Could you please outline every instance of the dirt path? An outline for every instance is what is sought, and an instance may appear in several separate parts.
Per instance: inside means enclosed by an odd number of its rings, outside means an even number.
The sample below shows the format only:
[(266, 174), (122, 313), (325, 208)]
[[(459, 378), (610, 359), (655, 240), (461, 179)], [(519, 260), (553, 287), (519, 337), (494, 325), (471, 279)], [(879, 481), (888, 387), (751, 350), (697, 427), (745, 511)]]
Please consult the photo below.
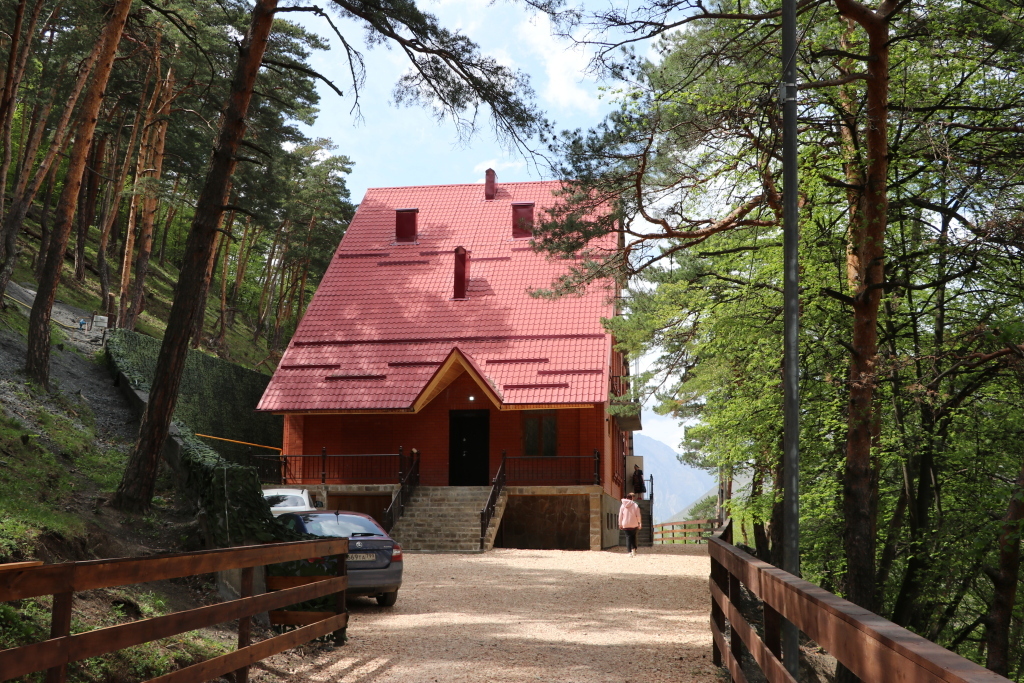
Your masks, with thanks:
[(710, 658), (708, 575), (710, 570), (705, 546), (656, 546), (631, 559), (623, 551), (587, 552), (496, 550), (482, 555), (406, 554), (405, 579), (396, 607), (384, 610), (368, 599), (350, 600), (350, 644), (334, 650), (284, 654), (266, 661), (253, 670), (252, 681), (292, 683), (426, 683), (551, 681), (581, 683), (674, 681), (701, 683), (719, 680)]

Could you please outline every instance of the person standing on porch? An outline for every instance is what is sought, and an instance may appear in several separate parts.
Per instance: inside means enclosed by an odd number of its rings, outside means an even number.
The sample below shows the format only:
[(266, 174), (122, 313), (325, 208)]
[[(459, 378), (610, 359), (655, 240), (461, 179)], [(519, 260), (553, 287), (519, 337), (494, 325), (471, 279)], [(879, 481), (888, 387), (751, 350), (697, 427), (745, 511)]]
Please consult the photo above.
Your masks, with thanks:
[(632, 475), (632, 483), (635, 499), (643, 500), (643, 494), (646, 493), (646, 489), (643, 472), (639, 465), (634, 464), (634, 471)]
[(627, 550), (631, 557), (635, 557), (637, 545), (637, 532), (642, 526), (640, 507), (634, 501), (635, 493), (629, 493), (626, 497), (622, 499), (619, 514), (619, 528), (625, 531), (627, 540)]

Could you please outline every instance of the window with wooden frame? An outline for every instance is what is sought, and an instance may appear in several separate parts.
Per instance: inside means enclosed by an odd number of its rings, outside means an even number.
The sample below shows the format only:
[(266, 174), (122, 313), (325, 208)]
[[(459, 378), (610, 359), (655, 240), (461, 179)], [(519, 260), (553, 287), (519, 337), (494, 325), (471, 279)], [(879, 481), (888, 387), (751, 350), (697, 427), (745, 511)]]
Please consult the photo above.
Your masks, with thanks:
[(539, 456), (554, 457), (557, 453), (557, 415), (555, 411), (525, 411), (522, 416), (523, 438), (523, 455), (528, 456)]

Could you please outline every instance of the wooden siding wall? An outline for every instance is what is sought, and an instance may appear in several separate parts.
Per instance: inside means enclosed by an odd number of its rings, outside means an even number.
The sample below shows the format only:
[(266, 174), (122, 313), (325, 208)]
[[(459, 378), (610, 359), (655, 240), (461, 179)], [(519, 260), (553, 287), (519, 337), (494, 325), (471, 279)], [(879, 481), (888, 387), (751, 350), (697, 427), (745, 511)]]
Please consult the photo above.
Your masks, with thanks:
[[(479, 387), (464, 373), (419, 413), (367, 414), (351, 414), (288, 416), (285, 421), (284, 454), (319, 454), (324, 446), (329, 454), (395, 453), (400, 445), (407, 454), (412, 447), (421, 451), (421, 484), (429, 486), (448, 485), (449, 410), (490, 409), (490, 475), (497, 471), (503, 448), (509, 456), (522, 455), (521, 411), (500, 411), (483, 396)], [(608, 421), (604, 405), (596, 405), (590, 408), (558, 410), (558, 455), (591, 455), (596, 448), (602, 452), (605, 488), (613, 496), (621, 492), (611, 491), (611, 463), (608, 457), (613, 421)], [(467, 400), (470, 395), (475, 397), (474, 401)]]

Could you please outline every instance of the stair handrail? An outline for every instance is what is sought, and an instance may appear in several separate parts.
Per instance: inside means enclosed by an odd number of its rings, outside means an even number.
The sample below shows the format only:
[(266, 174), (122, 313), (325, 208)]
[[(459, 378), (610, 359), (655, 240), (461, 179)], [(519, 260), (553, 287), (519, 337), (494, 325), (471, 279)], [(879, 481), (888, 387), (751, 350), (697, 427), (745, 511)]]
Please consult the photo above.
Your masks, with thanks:
[(648, 499), (650, 502), (650, 507), (651, 527), (653, 531), (653, 515), (654, 493), (654, 477), (652, 472), (648, 479)]
[(496, 509), (497, 502), (506, 483), (506, 451), (503, 449), (501, 462), (492, 483), (490, 494), (484, 507), (480, 513), (481, 525), (480, 546), (480, 550), (485, 550), (487, 531)]
[(415, 448), (411, 449), (409, 459), (404, 459), (402, 455), (402, 449), (400, 446), (399, 451), (400, 470), (399, 475), (399, 488), (391, 503), (383, 515), (382, 523), (386, 532), (390, 533), (404, 513), (405, 507), (418, 486), (420, 478), (419, 468), (420, 464), (419, 451)]

